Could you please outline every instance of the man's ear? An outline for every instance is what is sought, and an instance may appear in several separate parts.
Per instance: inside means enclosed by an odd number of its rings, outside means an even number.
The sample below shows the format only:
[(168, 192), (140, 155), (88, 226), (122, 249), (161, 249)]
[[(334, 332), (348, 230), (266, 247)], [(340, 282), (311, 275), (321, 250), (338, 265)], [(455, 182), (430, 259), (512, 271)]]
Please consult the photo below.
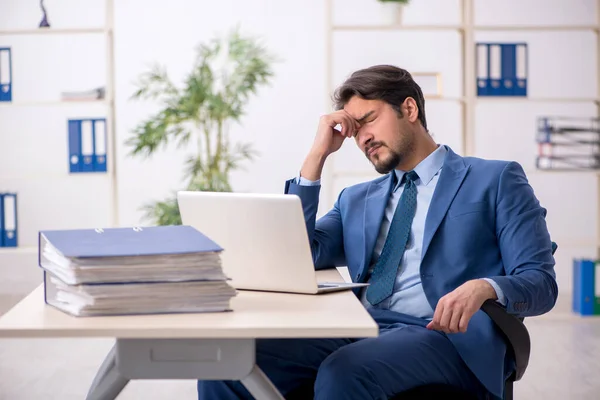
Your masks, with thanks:
[(411, 122), (415, 122), (418, 120), (419, 114), (419, 110), (416, 101), (411, 97), (407, 97), (403, 103), (402, 106), (402, 110), (404, 117), (405, 117)]

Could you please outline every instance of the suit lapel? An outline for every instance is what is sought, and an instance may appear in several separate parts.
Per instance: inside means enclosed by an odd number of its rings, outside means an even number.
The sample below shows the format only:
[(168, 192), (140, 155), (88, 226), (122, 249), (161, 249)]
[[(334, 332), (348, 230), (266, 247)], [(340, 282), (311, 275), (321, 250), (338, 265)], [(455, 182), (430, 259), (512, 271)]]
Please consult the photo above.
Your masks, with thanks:
[(425, 224), (422, 252), (421, 260), (423, 260), (431, 242), (435, 234), (447, 212), (470, 167), (465, 165), (463, 158), (457, 155), (448, 147), (448, 152), (428, 211)]
[(364, 255), (360, 273), (364, 276), (363, 272), (369, 265), (377, 238), (379, 233), (385, 210), (394, 181), (393, 176), (393, 171), (381, 180), (371, 183), (368, 189), (363, 216), (363, 224), (364, 228), (363, 243)]

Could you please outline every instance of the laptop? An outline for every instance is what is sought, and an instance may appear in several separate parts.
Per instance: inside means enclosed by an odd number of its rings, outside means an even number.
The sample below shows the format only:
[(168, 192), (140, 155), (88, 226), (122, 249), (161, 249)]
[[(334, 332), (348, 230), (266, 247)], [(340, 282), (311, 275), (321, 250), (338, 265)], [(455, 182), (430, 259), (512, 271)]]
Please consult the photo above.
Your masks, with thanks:
[(224, 249), (221, 255), (223, 271), (231, 279), (230, 284), (237, 289), (313, 294), (318, 294), (338, 291), (367, 286), (367, 283), (317, 282), (300, 198), (296, 195), (217, 192), (179, 191), (177, 195), (178, 204), (183, 224), (192, 226), (213, 240)]

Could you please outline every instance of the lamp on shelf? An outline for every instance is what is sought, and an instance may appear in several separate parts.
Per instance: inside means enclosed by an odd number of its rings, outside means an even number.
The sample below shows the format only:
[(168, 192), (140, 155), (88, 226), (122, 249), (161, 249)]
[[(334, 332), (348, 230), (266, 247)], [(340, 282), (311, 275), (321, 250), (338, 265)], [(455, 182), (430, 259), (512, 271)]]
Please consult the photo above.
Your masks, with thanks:
[(45, 28), (51, 27), (48, 21), (46, 8), (45, 8), (44, 4), (44, 0), (40, 0), (40, 7), (42, 11), (43, 15), (43, 17), (39, 25), (40, 28), (44, 27)]

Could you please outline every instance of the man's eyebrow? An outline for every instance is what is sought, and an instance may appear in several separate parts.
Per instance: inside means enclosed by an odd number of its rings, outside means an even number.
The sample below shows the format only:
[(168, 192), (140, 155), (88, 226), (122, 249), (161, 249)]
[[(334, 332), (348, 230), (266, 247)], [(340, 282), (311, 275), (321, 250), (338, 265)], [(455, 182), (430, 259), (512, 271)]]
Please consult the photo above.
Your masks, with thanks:
[(372, 110), (363, 115), (361, 118), (357, 119), (357, 122), (360, 124), (362, 124), (366, 118), (367, 119), (370, 116), (376, 111)]

